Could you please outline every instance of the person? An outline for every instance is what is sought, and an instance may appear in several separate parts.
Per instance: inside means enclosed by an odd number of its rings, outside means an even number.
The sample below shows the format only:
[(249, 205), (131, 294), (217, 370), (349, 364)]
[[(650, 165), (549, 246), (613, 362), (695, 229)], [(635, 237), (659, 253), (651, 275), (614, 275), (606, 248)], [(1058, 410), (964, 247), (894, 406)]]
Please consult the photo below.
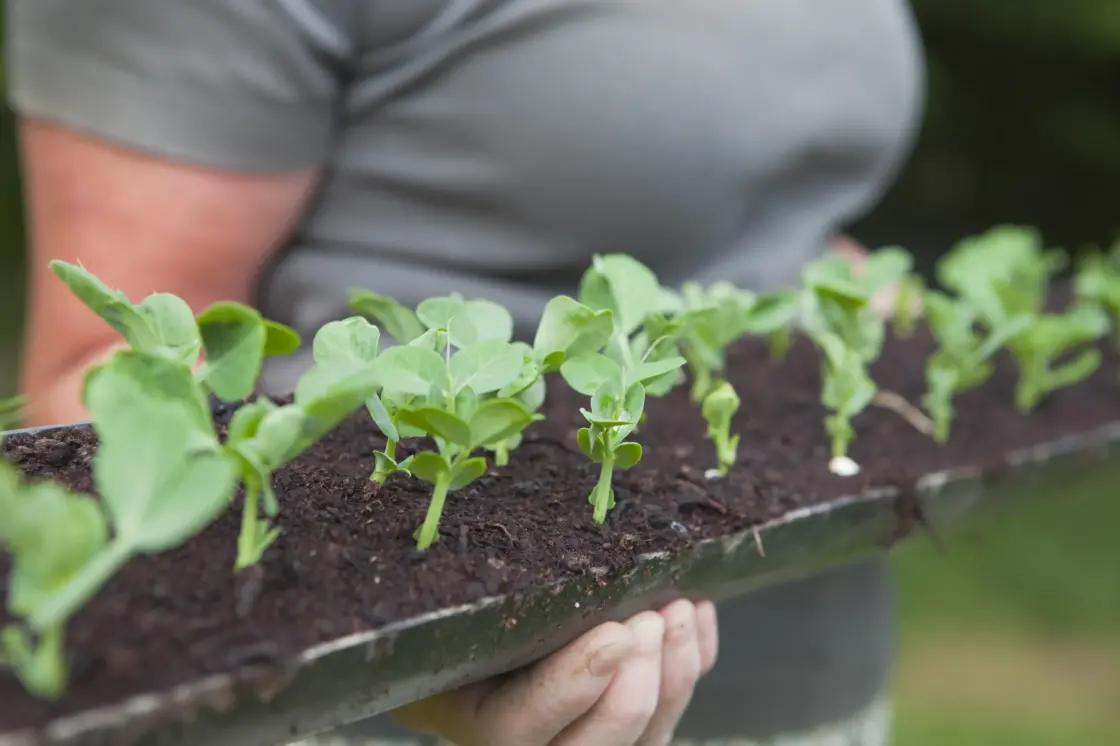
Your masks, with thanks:
[[(30, 241), (29, 306), (21, 383), (39, 423), (79, 419), (82, 372), (115, 345), (114, 334), (79, 305), (46, 269), (50, 258), (77, 260), (134, 299), (156, 290), (176, 293), (198, 309), (219, 298), (249, 302), (308, 336), (327, 321), (348, 315), (346, 290), (354, 285), (390, 295), (407, 304), (452, 290), (509, 307), (523, 337), (548, 297), (572, 290), (595, 253), (626, 252), (650, 265), (668, 285), (726, 279), (759, 291), (796, 281), (799, 268), (878, 201), (909, 153), (924, 103), (920, 40), (906, 0), (407, 0), (7, 0), (7, 91), (19, 120)], [(337, 738), (374, 744), (430, 743), (414, 733), (427, 730), (461, 746), (661, 746), (665, 744), (885, 744), (890, 710), (885, 692), (892, 650), (892, 598), (886, 561), (872, 558), (722, 603), (719, 665), (698, 681), (715, 660), (716, 625), (711, 606), (685, 603), (596, 630), (516, 676), (433, 698), (349, 729)], [(270, 362), (261, 379), (267, 393), (284, 393), (309, 360), (303, 354)]]

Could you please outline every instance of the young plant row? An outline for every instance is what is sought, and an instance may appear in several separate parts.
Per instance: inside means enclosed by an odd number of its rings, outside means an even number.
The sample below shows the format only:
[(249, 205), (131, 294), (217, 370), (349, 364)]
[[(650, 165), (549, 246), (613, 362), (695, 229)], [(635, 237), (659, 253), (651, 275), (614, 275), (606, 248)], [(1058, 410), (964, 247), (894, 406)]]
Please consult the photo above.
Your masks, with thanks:
[[(280, 406), (261, 398), (240, 407), (231, 420), (225, 440), (220, 439), (208, 398), (212, 394), (229, 401), (240, 401), (252, 394), (264, 357), (292, 352), (301, 340), (292, 330), (264, 319), (254, 310), (236, 303), (216, 303), (195, 316), (181, 298), (156, 293), (135, 304), (79, 267), (56, 261), (51, 267), (72, 291), (130, 343), (86, 374), (82, 394), (99, 440), (92, 471), (100, 501), (52, 481), (23, 482), (13, 466), (0, 460), (0, 544), (13, 558), (6, 605), (13, 622), (0, 632), (0, 663), (11, 668), (31, 693), (47, 699), (62, 695), (68, 678), (63, 639), (66, 622), (132, 557), (169, 550), (188, 541), (231, 505), (240, 484), (244, 485), (243, 523), (237, 551), (237, 568), (253, 565), (279, 532), (270, 522), (278, 510), (270, 474), (326, 434), (370, 397), (377, 387), (364, 366), (314, 365), (299, 381), (292, 403)], [(314, 338), (318, 347), (346, 333), (345, 321), (326, 325)]]
[[(725, 283), (665, 288), (651, 270), (627, 255), (596, 256), (575, 297), (557, 296), (546, 304), (531, 343), (515, 341), (513, 317), (499, 304), (454, 294), (425, 300), (412, 309), (364, 289), (350, 292), (354, 317), (326, 324), (313, 338), (311, 368), (300, 378), (290, 405), (258, 397), (238, 407), (222, 439), (207, 401), (211, 395), (230, 402), (244, 401), (253, 392), (265, 357), (292, 353), (302, 343), (295, 332), (238, 303), (217, 303), (195, 316), (183, 300), (158, 292), (135, 304), (80, 267), (56, 261), (51, 267), (74, 294), (123, 336), (129, 346), (88, 372), (82, 396), (100, 440), (93, 471), (100, 501), (50, 482), (23, 482), (11, 466), (0, 462), (0, 543), (14, 558), (7, 602), (13, 622), (0, 636), (0, 662), (12, 668), (31, 692), (43, 697), (60, 697), (67, 679), (62, 637), (66, 622), (131, 557), (178, 547), (228, 509), (242, 488), (242, 517), (235, 571), (255, 565), (280, 533), (272, 475), (363, 405), (387, 443), (373, 458), (371, 479), (381, 485), (394, 473), (432, 485), (427, 515), (414, 534), (420, 550), (438, 541), (440, 518), (447, 498), (487, 472), (486, 453), (503, 466), (544, 404), (547, 375), (558, 374), (588, 401), (576, 440), (600, 474), (588, 497), (600, 524), (614, 505), (613, 475), (640, 462), (642, 446), (629, 438), (643, 424), (646, 399), (665, 395), (687, 380), (717, 455), (708, 477), (725, 476), (736, 463), (739, 437), (731, 429), (741, 399), (726, 378), (726, 349), (745, 336), (768, 336), (773, 358), (782, 358), (799, 332), (821, 352), (822, 390), (834, 472), (852, 475), (859, 467), (846, 456), (854, 436), (853, 419), (872, 404), (891, 407), (944, 443), (950, 435), (954, 398), (988, 380), (998, 351), (1008, 349), (1020, 368), (1014, 403), (1027, 414), (1050, 392), (1088, 377), (1101, 363), (1096, 348), (1079, 349), (1107, 334), (1111, 315), (1120, 317), (1120, 250), (1091, 256), (1077, 271), (1075, 303), (1062, 313), (1045, 308), (1051, 278), (1064, 264), (1028, 230), (1003, 226), (960, 243), (937, 266), (942, 291), (927, 290), (913, 273), (911, 256), (895, 246), (874, 252), (858, 272), (840, 257), (826, 257), (805, 266), (800, 287), (759, 295)], [(939, 346), (927, 363), (924, 411), (877, 387), (870, 372), (882, 349), (890, 320), (899, 335), (911, 334), (922, 313)], [(426, 447), (402, 459), (397, 448), (403, 439), (420, 439)], [(891, 287), (898, 295), (885, 312), (876, 302)]]

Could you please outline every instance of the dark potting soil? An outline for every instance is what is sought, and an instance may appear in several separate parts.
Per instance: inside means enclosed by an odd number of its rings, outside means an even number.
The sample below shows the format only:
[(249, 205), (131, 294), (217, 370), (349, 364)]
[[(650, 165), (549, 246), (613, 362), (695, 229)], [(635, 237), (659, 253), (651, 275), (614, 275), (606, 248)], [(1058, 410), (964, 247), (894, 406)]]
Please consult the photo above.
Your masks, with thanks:
[[(314, 644), (483, 596), (525, 590), (588, 572), (593, 567), (622, 568), (647, 551), (679, 549), (700, 539), (735, 532), (799, 508), (876, 486), (905, 483), (936, 469), (997, 463), (1006, 452), (1120, 420), (1120, 361), (1106, 344), (1105, 364), (1090, 380), (1052, 395), (1031, 416), (1020, 416), (1012, 406), (1015, 366), (1003, 358), (989, 384), (960, 398), (950, 444), (938, 446), (893, 412), (872, 407), (856, 419), (857, 436), (850, 453), (864, 468), (856, 478), (841, 478), (828, 473), (829, 442), (823, 426), (818, 355), (808, 343), (797, 341), (784, 363), (771, 362), (764, 343), (742, 343), (728, 356), (731, 379), (743, 401), (733, 428), (742, 435), (739, 465), (727, 479), (706, 483), (702, 474), (715, 460), (698, 408), (690, 403), (686, 386), (647, 405), (648, 421), (639, 434), (646, 456), (638, 467), (614, 476), (617, 505), (604, 526), (595, 525), (587, 498), (598, 472), (577, 449), (574, 432), (584, 423), (577, 407), (586, 403), (557, 380), (550, 390), (546, 421), (535, 425), (506, 468), (495, 468), (470, 487), (449, 497), (441, 524), (441, 541), (426, 554), (415, 551), (411, 533), (424, 516), (429, 498), (423, 484), (395, 477), (378, 493), (369, 480), (372, 451), (384, 443), (363, 411), (275, 476), (284, 533), (266, 555), (252, 607), (244, 607), (246, 587), (231, 574), (241, 513), (237, 505), (181, 549), (133, 560), (68, 624), (67, 639), (72, 661), (72, 682), (63, 701), (48, 704), (30, 697), (9, 673), (0, 673), (0, 732), (254, 662), (288, 656)], [(3, 449), (27, 476), (59, 478), (76, 489), (92, 491), (91, 464), (97, 439), (89, 428), (77, 427), (46, 434), (11, 436)], [(917, 404), (924, 389), (924, 364), (934, 345), (924, 331), (907, 341), (889, 340), (874, 372), (879, 383)], [(0, 556), (0, 596), (6, 590), (7, 562)]]

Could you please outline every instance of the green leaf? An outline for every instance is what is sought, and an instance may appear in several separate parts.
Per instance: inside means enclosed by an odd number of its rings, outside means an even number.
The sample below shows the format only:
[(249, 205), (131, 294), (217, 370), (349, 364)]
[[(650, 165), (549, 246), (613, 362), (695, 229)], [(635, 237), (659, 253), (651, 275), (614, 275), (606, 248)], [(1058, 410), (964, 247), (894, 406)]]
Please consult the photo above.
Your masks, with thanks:
[(448, 336), (446, 331), (437, 329), (432, 329), (425, 332), (408, 343), (408, 346), (416, 347), (432, 351), (442, 355), (448, 344)]
[(472, 443), (470, 426), (454, 414), (435, 407), (421, 407), (400, 410), (397, 414), (398, 421), (423, 430), (431, 435), (463, 447), (470, 447)]
[(399, 344), (408, 344), (425, 332), (425, 328), (412, 310), (401, 305), (391, 298), (362, 289), (351, 288), (349, 292), (349, 304), (352, 310), (377, 323)]
[(425, 299), (417, 306), (417, 315), (429, 330), (445, 329), (452, 344), (460, 349), (487, 340), (507, 342), (512, 338), (513, 322), (507, 310), (495, 303), (484, 300), (466, 300), (457, 294)]
[(659, 281), (650, 268), (632, 257), (624, 254), (595, 255), (591, 266), (581, 281), (579, 296), (581, 302), (592, 309), (612, 311), (615, 325), (623, 335), (628, 335), (640, 326), (647, 315), (661, 311), (665, 298)]
[(198, 326), (206, 356), (206, 360), (201, 377), (217, 396), (228, 401), (240, 400), (252, 393), (261, 371), (267, 334), (263, 319), (257, 311), (238, 303), (220, 302), (207, 307), (198, 317)]
[[(144, 298), (136, 307), (140, 314), (147, 318), (149, 327), (155, 338), (154, 343), (162, 353), (186, 365), (193, 366), (198, 359), (203, 340), (200, 336), (200, 328), (189, 305), (179, 297), (166, 293), (155, 293)], [(158, 351), (153, 347), (152, 352)]]
[(431, 350), (412, 346), (395, 346), (387, 349), (381, 353), (374, 364), (378, 380), (385, 390), (390, 392), (423, 396), (428, 396), (434, 388), (441, 392), (447, 393), (451, 392), (451, 383), (447, 366), (439, 354)]
[(590, 430), (590, 428), (580, 428), (577, 432), (577, 442), (581, 451), (590, 459), (595, 463), (602, 459), (597, 459)]
[(416, 311), (417, 316), (428, 330), (437, 329), (449, 330), (450, 325), (453, 318), (464, 311), (464, 299), (458, 293), (446, 296), (434, 297), (425, 299), (418, 304)]
[(465, 460), (454, 467), (451, 472), (451, 477), (448, 490), (453, 491), (461, 489), (467, 486), (485, 474), (487, 467), (486, 459), (480, 457), (476, 457)]
[(110, 288), (94, 275), (82, 267), (59, 260), (52, 260), (49, 265), (54, 274), (62, 281), (79, 300), (125, 338), (133, 348), (150, 350), (157, 346), (156, 335), (149, 325), (148, 317), (140, 312), (123, 292)]
[(286, 463), (300, 451), (308, 424), (307, 415), (303, 408), (297, 405), (289, 405), (282, 407), (274, 407), (266, 413), (259, 424), (254, 438), (245, 446), (244, 450), (255, 455), (256, 461), (266, 473), (261, 476), (267, 478), (268, 474)]
[(374, 422), (385, 437), (393, 441), (399, 441), (401, 438), (393, 420), (381, 397), (375, 394), (366, 401), (366, 407)]
[(678, 355), (663, 359), (644, 362), (635, 367), (630, 373), (628, 383), (645, 383), (671, 372), (679, 370), (687, 361)]
[(532, 412), (528, 411), (520, 402), (510, 399), (495, 399), (482, 402), (471, 418), (469, 424), (469, 441), (468, 445), (472, 448), (502, 441), (524, 430), (535, 418)]
[(625, 391), (623, 404), (625, 412), (629, 418), (636, 424), (643, 414), (646, 397), (646, 392), (644, 386), (633, 382)]
[(532, 412), (541, 408), (545, 402), (547, 391), (547, 385), (544, 378), (537, 377), (531, 385), (517, 393), (514, 397), (528, 410)]
[(509, 343), (512, 338), (514, 323), (511, 315), (507, 309), (497, 303), (483, 299), (466, 300), (463, 305), (466, 317), (473, 327), (474, 333), (473, 343), (490, 340)]
[(632, 468), (640, 462), (643, 454), (643, 450), (640, 444), (633, 442), (626, 442), (618, 445), (614, 450), (614, 454), (615, 458), (614, 467), (620, 470), (627, 470)]
[(936, 352), (927, 365), (927, 391), (923, 398), (923, 402), (934, 423), (933, 439), (938, 443), (944, 443), (948, 440), (953, 412), (952, 400), (955, 393), (960, 390), (960, 379), (957, 369)]
[(740, 406), (740, 399), (732, 386), (725, 381), (719, 383), (704, 399), (702, 403), (702, 416), (711, 426), (726, 427)]
[(244, 405), (237, 409), (230, 421), (227, 434), (227, 443), (234, 446), (248, 441), (257, 436), (261, 422), (266, 415), (277, 408), (273, 402), (263, 397)]
[(598, 352), (605, 346), (613, 331), (613, 313), (608, 309), (594, 310), (568, 296), (562, 295), (551, 299), (546, 305), (535, 335), (533, 345), (534, 356), (548, 372), (558, 369), (565, 359), (591, 352)]
[(295, 353), (303, 342), (300, 334), (290, 327), (275, 321), (265, 319), (266, 339), (264, 353), (265, 357), (273, 357), (289, 355)]
[(410, 472), (415, 477), (431, 484), (435, 484), (440, 478), (450, 470), (450, 466), (446, 460), (438, 454), (428, 451), (423, 451), (412, 456), (408, 466)]
[(856, 308), (865, 306), (871, 296), (862, 286), (853, 279), (851, 264), (846, 258), (833, 255), (827, 255), (807, 264), (802, 271), (802, 279), (805, 286), (819, 297), (831, 300), (846, 308)]
[(801, 295), (796, 291), (789, 290), (775, 292), (759, 296), (746, 313), (746, 317), (743, 323), (746, 331), (755, 334), (771, 334), (791, 324), (795, 318)]
[(892, 246), (882, 248), (870, 253), (867, 257), (861, 272), (856, 275), (855, 280), (869, 296), (888, 285), (902, 281), (913, 270), (913, 258), (907, 251), (900, 247)]
[[(324, 368), (316, 366), (301, 377), (295, 392), (295, 403), (304, 413), (304, 425), (301, 439), (296, 448), (297, 453), (312, 445), (363, 405), (376, 391), (378, 380), (373, 370), (367, 369)], [(295, 452), (286, 456), (285, 461), (295, 457)]]
[(392, 458), (383, 452), (379, 451), (374, 451), (375, 468), (370, 479), (380, 485), (384, 485), (389, 476), (395, 473), (401, 473), (410, 476), (412, 476), (407, 467), (408, 460), (399, 464)]
[(196, 431), (190, 405), (177, 401), (154, 397), (133, 386), (127, 374), (110, 364), (91, 379), (87, 388), (88, 403), (100, 441), (94, 464), (94, 477), (116, 530), (116, 540), (139, 552), (157, 552), (177, 546), (207, 525), (226, 507), (236, 488), (238, 472), (237, 463)]
[(315, 363), (321, 365), (370, 365), (377, 358), (381, 348), (380, 330), (362, 317), (351, 317), (346, 319), (329, 322), (318, 330), (313, 341), (313, 358)]
[(600, 353), (586, 353), (577, 357), (573, 357), (565, 361), (561, 366), (560, 371), (561, 375), (571, 388), (581, 394), (592, 396), (606, 382), (610, 382), (620, 389), (623, 385), (623, 372), (620, 366), (613, 360)]
[(45, 481), (17, 484), (13, 468), (7, 489), (14, 491), (13, 498), (7, 504), (0, 495), (0, 505), (4, 505), (4, 520), (0, 527), (0, 547), (7, 547), (14, 559), (8, 597), (8, 609), (18, 616), (29, 616), (42, 599), (65, 585), (108, 541), (108, 527), (98, 503), (87, 496), (70, 492), (58, 483)]
[(500, 389), (497, 394), (500, 398), (508, 398), (518, 395), (537, 381), (541, 379), (542, 371), (532, 356), (522, 353), (522, 359), (518, 376), (513, 381)]
[(456, 393), (466, 387), (470, 388), (477, 394), (481, 395), (496, 391), (514, 382), (520, 375), (523, 362), (523, 354), (518, 348), (507, 342), (496, 340), (483, 340), (461, 349), (451, 356), (449, 369)]
[(607, 416), (603, 414), (599, 414), (581, 408), (581, 413), (589, 423), (603, 429), (621, 428), (633, 424), (632, 420), (628, 418), (624, 418), (620, 415)]
[[(172, 402), (185, 408), (190, 414), (191, 432), (207, 443), (217, 443), (210, 406), (194, 379), (189, 368), (169, 358), (136, 350), (118, 350), (105, 362), (90, 369), (84, 377), (83, 388), (83, 402), (89, 407), (90, 387), (97, 378), (105, 376), (113, 380), (111, 385), (123, 392), (133, 392), (144, 401), (157, 401)], [(112, 417), (107, 409), (105, 416)]]

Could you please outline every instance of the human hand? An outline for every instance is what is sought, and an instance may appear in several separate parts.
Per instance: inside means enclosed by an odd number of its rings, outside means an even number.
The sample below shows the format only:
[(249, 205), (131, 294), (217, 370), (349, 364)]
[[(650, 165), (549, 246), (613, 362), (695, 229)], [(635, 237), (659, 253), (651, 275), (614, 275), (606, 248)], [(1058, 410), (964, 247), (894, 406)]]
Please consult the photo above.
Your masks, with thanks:
[(657, 612), (643, 612), (623, 623), (603, 623), (557, 652), (504, 680), (486, 681), (402, 707), (393, 713), (402, 724), (416, 731), (437, 734), (459, 746), (667, 746), (690, 700), (697, 680), (712, 668), (717, 657), (718, 639), (715, 606), (708, 601), (697, 604), (682, 599)]

